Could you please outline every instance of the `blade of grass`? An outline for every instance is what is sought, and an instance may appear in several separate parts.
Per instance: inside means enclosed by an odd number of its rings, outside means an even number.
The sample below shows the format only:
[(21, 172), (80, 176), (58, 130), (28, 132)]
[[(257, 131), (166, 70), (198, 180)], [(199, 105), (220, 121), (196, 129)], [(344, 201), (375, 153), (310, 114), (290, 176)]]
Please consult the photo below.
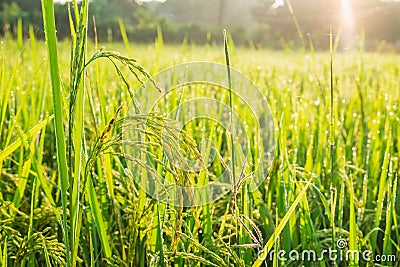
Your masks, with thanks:
[(63, 108), (62, 93), (60, 83), (59, 75), (58, 58), (57, 43), (55, 23), (53, 0), (42, 0), (42, 9), (45, 34), (49, 57), (50, 73), (52, 87), (53, 105), (53, 110), (55, 118), (56, 143), (58, 168), (61, 187), (61, 197), (63, 218), (62, 227), (64, 241), (66, 252), (67, 263), (69, 266), (70, 260), (70, 248), (67, 224), (67, 193), (69, 185), (69, 177), (67, 163), (63, 117)]
[[(331, 171), (330, 176), (331, 182), (330, 180), (331, 185), (330, 186), (331, 190), (337, 190), (336, 189), (337, 183), (335, 180), (334, 165), (335, 164), (334, 159), (335, 154), (334, 133), (334, 93), (333, 60), (333, 52), (334, 54), (333, 45), (333, 39), (332, 26), (330, 25), (329, 39), (330, 71), (330, 114), (329, 135), (330, 157), (330, 167)], [(332, 214), (332, 226), (331, 224), (332, 232), (332, 244), (336, 243), (335, 217), (335, 213), (336, 197), (332, 201), (332, 206), (331, 210)], [(336, 196), (337, 192), (335, 191)], [(336, 262), (335, 265), (336, 267)]]
[(267, 242), (262, 251), (257, 259), (253, 264), (252, 267), (260, 267), (262, 263), (263, 263), (272, 247), (273, 247), (275, 243), (278, 239), (281, 233), (288, 222), (290, 218), (294, 212), (296, 208), (305, 195), (309, 186), (310, 186), (311, 182), (309, 180), (306, 185), (305, 185), (297, 196), (293, 203), (288, 210), (286, 214), (276, 228), (276, 229), (273, 234)]
[[(354, 202), (355, 200), (355, 194), (353, 185), (353, 181), (347, 175), (345, 171), (343, 170), (343, 175), (348, 188), (349, 206), (349, 247), (348, 247), (350, 251), (359, 251), (358, 248), (357, 235), (358, 229), (356, 221), (356, 214)], [(354, 266), (352, 267), (358, 266), (358, 257), (353, 254), (355, 253), (350, 253), (349, 256), (349, 266)]]
[(125, 48), (130, 56), (131, 53), (131, 49), (130, 44), (125, 27), (125, 26), (122, 19), (119, 19), (118, 21), (121, 35), (123, 40), (124, 46), (125, 44)]
[(17, 207), (19, 206), (24, 194), (25, 190), (28, 180), (30, 169), (31, 169), (32, 157), (34, 153), (35, 149), (34, 142), (32, 141), (30, 146), (29, 149), (29, 158), (24, 162), (20, 162), (23, 167), (19, 178), (17, 184), (17, 188), (14, 195), (13, 202), (14, 206)]
[(231, 169), (234, 182), (236, 185), (236, 180), (235, 182), (236, 177), (235, 168), (236, 170), (235, 162), (235, 158), (234, 137), (234, 118), (233, 105), (232, 86), (231, 71), (229, 54), (228, 43), (228, 39), (227, 32), (228, 31), (224, 30), (224, 45), (225, 57), (227, 69), (227, 76), (228, 82), (229, 96), (230, 118), (230, 136), (232, 159)]
[(98, 234), (106, 257), (111, 258), (112, 257), (112, 253), (109, 241), (110, 240), (106, 230), (105, 222), (104, 222), (99, 203), (98, 202), (93, 182), (90, 176), (89, 176), (87, 180), (87, 193), (89, 197), (89, 201), (91, 208), (90, 212), (91, 212), (94, 219), (95, 224), (98, 230)]
[(22, 17), (18, 18), (17, 23), (17, 41), (18, 47), (19, 49), (23, 49), (23, 31), (22, 18), (20, 18)]
[(286, 5), (287, 4), (289, 11), (290, 14), (292, 18), (296, 28), (297, 33), (302, 43), (303, 48), (307, 47), (304, 45), (306, 44), (300, 26), (296, 17), (290, 0), (285, 0)]
[(46, 126), (48, 122), (52, 120), (54, 116), (52, 115), (45, 120), (39, 123), (28, 131), (25, 135), (21, 136), (22, 137), (18, 139), (12, 143), (3, 150), (0, 153), (0, 162), (4, 160), (17, 149), (27, 140), (32, 139), (40, 130)]
[[(374, 219), (374, 227), (372, 228), (378, 228), (380, 225), (381, 220), (383, 211), (384, 200), (387, 189), (388, 183), (387, 179), (389, 163), (390, 163), (390, 157), (391, 137), (390, 134), (386, 140), (388, 140), (386, 150), (384, 156), (384, 160), (382, 166), (382, 170), (379, 181), (379, 190), (378, 192), (376, 206), (377, 206)], [(372, 251), (375, 251), (377, 247), (377, 238), (378, 232), (374, 232), (371, 236)]]

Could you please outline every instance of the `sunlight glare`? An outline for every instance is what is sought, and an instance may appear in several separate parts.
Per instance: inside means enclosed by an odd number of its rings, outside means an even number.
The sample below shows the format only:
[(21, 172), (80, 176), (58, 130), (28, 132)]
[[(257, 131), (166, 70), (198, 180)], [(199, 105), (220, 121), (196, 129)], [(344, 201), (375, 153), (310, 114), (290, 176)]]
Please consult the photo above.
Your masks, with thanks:
[(350, 4), (350, 0), (342, 0), (342, 14), (341, 21), (343, 25), (346, 29), (351, 30), (354, 28), (354, 24), (352, 10)]
[(272, 4), (271, 9), (276, 9), (284, 5), (284, 0), (274, 0), (276, 1)]

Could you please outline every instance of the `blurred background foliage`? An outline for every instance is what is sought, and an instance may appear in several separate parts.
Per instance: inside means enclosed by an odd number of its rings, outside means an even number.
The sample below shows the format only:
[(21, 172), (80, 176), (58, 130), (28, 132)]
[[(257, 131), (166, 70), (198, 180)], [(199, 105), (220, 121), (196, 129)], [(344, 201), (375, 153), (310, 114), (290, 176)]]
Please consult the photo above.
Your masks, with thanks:
[[(358, 41), (365, 33), (366, 47), (371, 50), (400, 50), (400, 1), (364, 0), (351, 0), (352, 21), (354, 25), (345, 25), (342, 18), (343, 7), (340, 1), (326, 0), (297, 0), (287, 1), (280, 0), (187, 0), (147, 1), (143, 2), (132, 0), (91, 0), (89, 35), (94, 36), (94, 17), (96, 22), (97, 32), (100, 42), (109, 42), (121, 40), (119, 20), (123, 22), (130, 41), (144, 43), (153, 42), (157, 35), (157, 28), (162, 30), (163, 38), (166, 43), (180, 43), (184, 42), (200, 44), (212, 44), (221, 41), (223, 28), (228, 28), (232, 34), (234, 42), (238, 45), (273, 48), (277, 49), (309, 46), (311, 39), (316, 49), (328, 47), (326, 35), (331, 24), (335, 32), (341, 32), (341, 48), (353, 47), (357, 48)], [(28, 28), (30, 24), (39, 38), (44, 38), (41, 15), (41, 5), (40, 0), (2, 0), (0, 6), (0, 35), (17, 35), (17, 19), (22, 19), (23, 32), (28, 37)], [(70, 37), (67, 10), (67, 3), (56, 2), (55, 8), (57, 24), (57, 34), (60, 39)], [(297, 21), (302, 34), (302, 39), (295, 27), (294, 19)], [(288, 2), (292, 6), (294, 14), (289, 11)]]

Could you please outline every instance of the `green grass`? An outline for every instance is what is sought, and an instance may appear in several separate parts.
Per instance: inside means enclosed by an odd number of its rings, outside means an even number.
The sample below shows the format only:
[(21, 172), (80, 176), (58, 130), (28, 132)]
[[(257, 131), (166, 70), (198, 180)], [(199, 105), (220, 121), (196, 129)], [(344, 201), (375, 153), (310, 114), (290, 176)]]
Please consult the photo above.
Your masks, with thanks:
[[(335, 52), (331, 66), (329, 50), (322, 52), (255, 50), (229, 46), (229, 64), (247, 75), (262, 91), (270, 104), (276, 127), (276, 147), (274, 164), (262, 185), (255, 191), (249, 190), (255, 163), (250, 160), (244, 168), (242, 156), (233, 145), (233, 139), (214, 121), (193, 120), (185, 126), (186, 133), (197, 142), (207, 136), (222, 156), (216, 157), (208, 170), (197, 174), (181, 172), (168, 162), (168, 158), (159, 148), (161, 128), (168, 124), (172, 134), (166, 139), (171, 150), (182, 146), (174, 140), (177, 134), (173, 121), (165, 120), (161, 114), (154, 114), (150, 122), (140, 114), (131, 115), (123, 103), (129, 103), (133, 93), (148, 76), (174, 64), (191, 61), (207, 60), (224, 64), (227, 60), (223, 45), (202, 47), (194, 45), (170, 46), (163, 43), (161, 30), (155, 43), (150, 45), (134, 44), (124, 37), (124, 43), (103, 44), (76, 38), (76, 34), (85, 32), (85, 10), (71, 16), (73, 45), (66, 41), (56, 43), (50, 1), (44, 1), (47, 43), (35, 39), (31, 30), (31, 40), (2, 40), (0, 47), (1, 66), (0, 75), (0, 263), (5, 266), (170, 266), (333, 266), (328, 260), (318, 262), (278, 261), (277, 257), (257, 261), (257, 253), (282, 250), (335, 249), (337, 239), (346, 239), (349, 250), (370, 250), (379, 255), (394, 254), (400, 260), (399, 198), (400, 142), (400, 81), (399, 55), (369, 53), (361, 51)], [(189, 209), (165, 204), (148, 197), (138, 185), (136, 175), (146, 176), (151, 170), (136, 173), (128, 168), (130, 162), (146, 166), (146, 154), (150, 157), (158, 173), (179, 184), (201, 185), (213, 180), (226, 169), (231, 169), (233, 192), (212, 203)], [(151, 126), (152, 134), (146, 144), (130, 144), (142, 149), (139, 157), (130, 157), (121, 150), (121, 130), (127, 127), (140, 127), (144, 124)], [(256, 159), (258, 146), (252, 116), (229, 89), (218, 98), (238, 112), (240, 120), (248, 122), (252, 141), (248, 149)], [(184, 100), (219, 93), (218, 88), (207, 88), (193, 84), (189, 90), (172, 91), (164, 111), (171, 111)], [(336, 262), (337, 266), (374, 266), (364, 261), (350, 258), (348, 262)], [(202, 142), (203, 158), (212, 158), (211, 148)], [(188, 137), (184, 142), (187, 153), (196, 153)], [(192, 111), (183, 107), (176, 119)], [(193, 111), (204, 113), (205, 106), (197, 105)], [(396, 263), (376, 263), (376, 266), (396, 266)], [(105, 45), (105, 49), (96, 53), (97, 47)], [(171, 77), (172, 85), (179, 77)]]
[(54, 13), (53, 1), (42, 1), (43, 18), (46, 37), (46, 41), (48, 48), (48, 53), (50, 68), (50, 73), (52, 93), (53, 108), (53, 112), (55, 116), (55, 137), (57, 156), (57, 161), (59, 177), (59, 182), (61, 186), (62, 222), (62, 229), (66, 255), (66, 260), (67, 264), (70, 264), (70, 252), (69, 233), (67, 223), (68, 218), (67, 217), (67, 199), (69, 174), (68, 173), (65, 137), (64, 124), (62, 91), (60, 83), (60, 73), (59, 75), (57, 44)]

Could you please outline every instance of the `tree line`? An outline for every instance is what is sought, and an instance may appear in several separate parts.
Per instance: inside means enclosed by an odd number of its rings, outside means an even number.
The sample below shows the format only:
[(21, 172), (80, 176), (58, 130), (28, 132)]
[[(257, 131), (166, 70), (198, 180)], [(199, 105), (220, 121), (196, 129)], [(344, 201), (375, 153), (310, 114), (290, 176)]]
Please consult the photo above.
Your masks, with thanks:
[[(341, 33), (341, 43), (343, 47), (356, 45), (364, 33), (367, 47), (371, 49), (376, 49), (384, 43), (387, 49), (400, 49), (400, 3), (396, 1), (366, 0), (355, 0), (351, 1), (349, 22), (347, 21), (340, 1), (326, 0), (302, 0), (282, 1), (258, 0), (169, 0), (162, 2), (140, 2), (133, 0), (91, 0), (90, 5), (90, 15), (89, 36), (94, 37), (94, 26), (101, 42), (121, 41), (120, 26), (122, 21), (130, 41), (145, 43), (154, 41), (158, 32), (162, 32), (164, 41), (168, 43), (180, 43), (184, 42), (202, 44), (212, 44), (222, 41), (222, 28), (227, 28), (231, 34), (235, 44), (258, 47), (283, 48), (290, 46), (299, 47), (305, 47), (311, 44), (316, 48), (326, 48), (326, 36), (331, 26), (335, 33)], [(0, 7), (0, 35), (17, 35), (17, 20), (22, 21), (22, 31), (28, 37), (28, 26), (32, 27), (37, 37), (43, 38), (43, 31), (40, 0), (2, 0)], [(68, 7), (66, 3), (55, 3), (55, 11), (58, 38), (63, 39), (69, 37)]]

